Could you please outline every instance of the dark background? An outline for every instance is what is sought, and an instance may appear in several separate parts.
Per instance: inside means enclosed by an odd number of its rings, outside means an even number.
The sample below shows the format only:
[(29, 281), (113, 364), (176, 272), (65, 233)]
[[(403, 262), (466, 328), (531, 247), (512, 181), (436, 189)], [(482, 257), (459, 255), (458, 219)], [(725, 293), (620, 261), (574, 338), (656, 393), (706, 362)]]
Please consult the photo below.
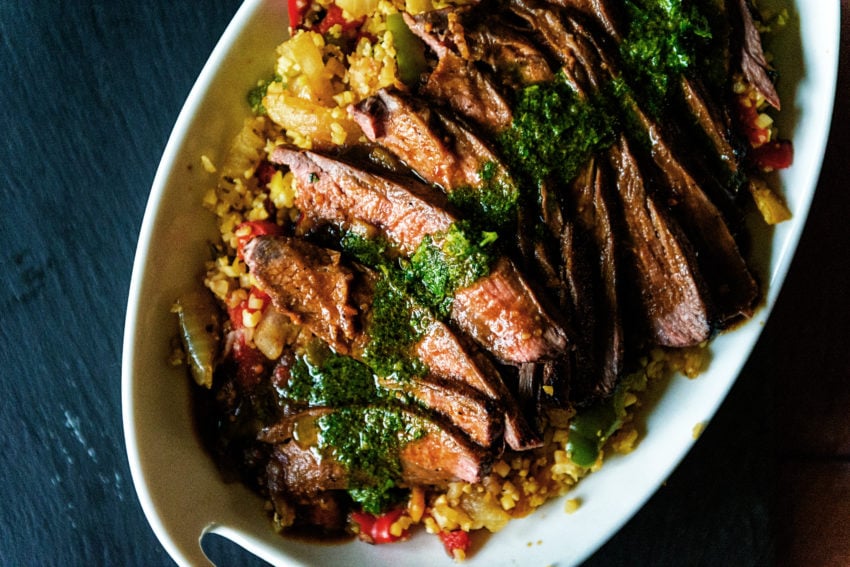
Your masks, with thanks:
[[(156, 167), (180, 108), (202, 66), (239, 4), (236, 0), (56, 1), (0, 1), (0, 207), (0, 370), (0, 565), (165, 565), (172, 564), (146, 522), (132, 486), (123, 441), (120, 396), (121, 348), (125, 307), (138, 232)], [(849, 111), (844, 105), (850, 85), (848, 0), (842, 0), (843, 38), (837, 105), (826, 159), (807, 228), (776, 308), (741, 378), (699, 442), (667, 482), (626, 527), (588, 561), (589, 565), (649, 564), (656, 565), (850, 565), (850, 301), (850, 234)], [(207, 544), (222, 566), (260, 563), (219, 540)]]

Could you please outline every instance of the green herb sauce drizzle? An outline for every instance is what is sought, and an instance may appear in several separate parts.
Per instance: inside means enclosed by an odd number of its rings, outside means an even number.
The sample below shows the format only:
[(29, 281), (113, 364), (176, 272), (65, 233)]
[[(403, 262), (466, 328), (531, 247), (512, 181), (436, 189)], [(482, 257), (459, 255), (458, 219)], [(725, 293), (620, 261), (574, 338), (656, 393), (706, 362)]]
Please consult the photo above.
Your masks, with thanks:
[(491, 265), (495, 258), (493, 247), (498, 238), (496, 233), (491, 231), (476, 231), (467, 221), (457, 221), (444, 233), (426, 236), (410, 259), (409, 263), (405, 266), (405, 278), (412, 284), (414, 296), (423, 304), (430, 308), (440, 318), (446, 318), (451, 311), (452, 302), (455, 291), (469, 286), (480, 278), (489, 274)]
[(367, 238), (354, 232), (344, 233), (340, 241), (343, 251), (357, 261), (375, 270), (379, 275), (375, 288), (370, 321), (365, 333), (371, 338), (364, 350), (364, 359), (379, 376), (401, 378), (424, 374), (428, 369), (412, 352), (414, 346), (421, 338), (430, 321), (447, 318), (451, 311), (454, 293), (488, 274), (496, 255), (495, 245), (498, 237), (495, 232), (477, 230), (467, 221), (457, 221), (446, 232), (426, 236), (410, 258), (392, 257), (392, 247), (381, 237)]
[(519, 189), (506, 168), (494, 161), (488, 161), (482, 164), (478, 172), (481, 183), (479, 187), (463, 186), (452, 189), (447, 196), (450, 203), (465, 213), (483, 227), (491, 227), (495, 229), (509, 225), (514, 220), (516, 208), (520, 194)]
[(594, 152), (610, 146), (614, 139), (615, 118), (618, 114), (610, 112), (610, 102), (607, 96), (598, 96), (589, 100), (581, 99), (568, 83), (564, 74), (559, 72), (553, 82), (530, 85), (519, 92), (514, 109), (514, 119), (510, 127), (498, 136), (498, 144), (514, 171), (520, 172), (522, 178), (530, 180), (535, 188), (545, 180), (553, 180), (566, 184), (574, 178)]
[(363, 359), (378, 376), (402, 381), (427, 374), (428, 368), (413, 354), (413, 347), (421, 339), (430, 314), (426, 309), (416, 303), (403, 269), (399, 265), (400, 259), (393, 258), (391, 245), (380, 237), (368, 238), (350, 231), (343, 234), (340, 243), (344, 252), (358, 262), (375, 270), (378, 276), (375, 286), (370, 317), (365, 332), (370, 338), (364, 349)]
[(348, 491), (354, 501), (360, 503), (367, 512), (377, 514), (398, 500), (403, 492), (397, 487), (401, 477), (400, 451), (408, 443), (422, 437), (425, 431), (413, 414), (402, 410), (406, 407), (415, 407), (412, 402), (380, 386), (375, 375), (368, 366), (351, 358), (337, 354), (324, 344), (316, 342), (302, 355), (297, 358), (291, 369), (289, 382), (277, 392), (285, 403), (289, 400), (307, 404), (312, 407), (331, 407), (335, 410), (316, 419), (317, 447), (320, 452), (344, 465), (350, 475)]
[(311, 406), (321, 406), (336, 407), (348, 404), (369, 404), (381, 401), (383, 394), (376, 383), (374, 375), (369, 367), (351, 358), (337, 354), (324, 344), (317, 342), (310, 344), (308, 352), (298, 357), (290, 370), (290, 378), (285, 387), (278, 392), (284, 398), (305, 403)]
[(397, 484), (402, 475), (399, 453), (406, 444), (422, 437), (425, 433), (421, 426), (401, 412), (387, 407), (346, 407), (317, 419), (320, 444), (328, 450), (353, 473), (348, 490), (353, 499), (361, 504), (366, 512), (378, 514), (399, 499)]
[(395, 278), (383, 277), (377, 283), (367, 333), (370, 339), (363, 352), (363, 358), (379, 376), (403, 381), (415, 376), (427, 375), (428, 368), (413, 352), (413, 347), (423, 336), (423, 323), (430, 315), (419, 307), (405, 289), (404, 283)]
[(628, 32), (620, 47), (620, 53), (625, 65), (624, 71), (630, 84), (643, 86), (643, 90), (638, 90), (651, 113), (657, 116), (665, 108), (674, 89), (673, 81), (696, 64), (699, 50), (707, 47), (712, 35), (708, 20), (702, 15), (694, 4), (677, 0), (626, 0), (624, 4), (629, 24)]
[(587, 98), (580, 97), (568, 83), (564, 74), (559, 71), (553, 81), (527, 86), (517, 93), (513, 106), (514, 120), (510, 127), (498, 136), (498, 145), (513, 171), (532, 183), (523, 190), (534, 189), (545, 180), (568, 184), (593, 154), (610, 146), (620, 131), (632, 132), (636, 130), (628, 119), (631, 112), (623, 101), (624, 97), (633, 97), (645, 105), (652, 115), (658, 117), (668, 105), (671, 97), (679, 93), (676, 80), (699, 62), (699, 54), (708, 48), (712, 33), (708, 21), (693, 4), (679, 0), (626, 0), (624, 4), (628, 18), (628, 31), (619, 47), (622, 62), (621, 75), (602, 87), (599, 92)]

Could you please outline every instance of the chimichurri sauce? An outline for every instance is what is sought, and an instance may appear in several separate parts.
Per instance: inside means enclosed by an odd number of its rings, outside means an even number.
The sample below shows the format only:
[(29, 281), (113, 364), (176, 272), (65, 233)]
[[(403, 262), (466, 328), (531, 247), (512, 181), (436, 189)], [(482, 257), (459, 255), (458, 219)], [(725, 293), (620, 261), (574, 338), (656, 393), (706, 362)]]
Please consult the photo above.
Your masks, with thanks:
[(413, 347), (422, 338), (423, 320), (429, 315), (415, 303), (403, 284), (397, 277), (386, 276), (377, 281), (370, 319), (366, 332), (370, 339), (363, 351), (363, 358), (380, 377), (406, 380), (414, 376), (420, 376), (427, 373), (427, 367), (413, 354)]
[(336, 410), (316, 418), (316, 443), (320, 452), (344, 465), (349, 473), (349, 493), (354, 501), (360, 503), (367, 512), (378, 514), (387, 506), (396, 501), (401, 493), (397, 486), (401, 476), (400, 452), (406, 444), (421, 437), (423, 432), (414, 415), (404, 408), (413, 402), (397, 397), (379, 385), (375, 375), (368, 366), (351, 358), (337, 354), (325, 345), (315, 342), (297, 359), (290, 369), (290, 377), (286, 385), (277, 391), (282, 405), (293, 402), (304, 403), (312, 407), (330, 407)]
[(422, 437), (424, 431), (410, 415), (399, 411), (390, 405), (363, 407), (346, 407), (320, 417), (317, 421), (320, 448), (329, 452), (340, 462), (346, 466), (351, 476), (349, 483), (349, 493), (354, 501), (360, 503), (365, 511), (375, 514), (379, 514), (398, 499), (401, 491), (396, 487), (402, 473), (399, 455), (403, 447), (408, 443)]
[(555, 81), (528, 86), (518, 93), (514, 111), (514, 119), (510, 127), (498, 136), (498, 144), (512, 168), (535, 187), (547, 179), (567, 184), (576, 176), (580, 169), (596, 151), (609, 147), (613, 141), (617, 112), (611, 112), (611, 104), (607, 97), (600, 95), (587, 100), (580, 97), (567, 82), (563, 73), (557, 73)]
[(414, 346), (421, 338), (430, 321), (447, 318), (451, 310), (454, 293), (488, 274), (496, 255), (496, 232), (480, 230), (465, 221), (457, 221), (445, 232), (427, 236), (410, 258), (392, 257), (390, 246), (381, 237), (369, 238), (350, 232), (343, 235), (340, 242), (343, 251), (357, 261), (374, 269), (378, 277), (376, 283), (366, 334), (371, 338), (364, 349), (363, 359), (378, 376), (402, 379), (427, 373), (427, 367), (413, 354)]
[(414, 294), (419, 301), (431, 309), (440, 319), (449, 316), (455, 291), (467, 287), (490, 272), (490, 267), (494, 259), (494, 245), (497, 240), (497, 233), (490, 231), (478, 231), (469, 222), (457, 221), (444, 233), (426, 236), (409, 261), (404, 267), (405, 277), (412, 285)]
[(278, 391), (281, 398), (305, 403), (311, 406), (323, 406), (336, 407), (353, 404), (366, 404), (378, 402), (381, 397), (373, 372), (365, 365), (349, 357), (338, 355), (325, 346), (317, 344), (310, 352), (297, 357), (290, 370), (290, 377), (286, 385)]
[(363, 351), (363, 360), (379, 376), (396, 380), (406, 380), (414, 376), (427, 375), (427, 367), (413, 354), (413, 347), (422, 337), (424, 326), (430, 314), (415, 301), (404, 272), (400, 265), (401, 259), (394, 257), (391, 246), (381, 237), (368, 238), (354, 232), (346, 232), (341, 237), (340, 244), (344, 252), (356, 261), (375, 270), (376, 279), (369, 318), (365, 334), (370, 338)]
[(453, 188), (447, 195), (450, 203), (465, 213), (479, 225), (486, 228), (496, 229), (510, 225), (514, 219), (516, 207), (520, 196), (520, 190), (515, 181), (505, 167), (494, 161), (488, 161), (482, 164), (478, 172), (481, 182), (479, 187), (465, 186)]
[(620, 47), (620, 53), (625, 66), (624, 72), (631, 87), (646, 104), (650, 113), (657, 116), (667, 105), (677, 78), (686, 72), (697, 63), (699, 52), (707, 48), (713, 35), (707, 19), (694, 4), (680, 0), (625, 0), (624, 5), (629, 29)]
[(627, 30), (619, 46), (622, 68), (618, 69), (619, 74), (599, 91), (585, 98), (578, 95), (568, 83), (563, 73), (559, 71), (553, 81), (528, 86), (516, 93), (513, 105), (514, 118), (510, 127), (498, 136), (498, 147), (510, 166), (515, 178), (526, 179), (525, 190), (533, 190), (544, 180), (557, 183), (570, 183), (593, 154), (609, 147), (620, 132), (632, 133), (628, 116), (631, 111), (623, 101), (625, 96), (632, 97), (643, 105), (652, 117), (659, 117), (668, 106), (671, 98), (678, 93), (677, 80), (701, 61), (700, 56), (709, 48), (712, 32), (707, 18), (701, 14), (695, 5), (681, 0), (625, 0)]

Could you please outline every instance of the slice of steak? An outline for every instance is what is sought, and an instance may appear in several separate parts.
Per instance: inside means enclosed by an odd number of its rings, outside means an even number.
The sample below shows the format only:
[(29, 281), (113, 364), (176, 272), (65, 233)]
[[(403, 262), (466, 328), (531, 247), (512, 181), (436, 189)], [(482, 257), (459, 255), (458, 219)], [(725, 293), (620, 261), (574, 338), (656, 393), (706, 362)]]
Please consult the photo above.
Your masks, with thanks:
[(623, 372), (625, 352), (625, 332), (623, 326), (623, 311), (620, 292), (621, 271), (617, 258), (621, 255), (619, 238), (615, 228), (613, 199), (610, 194), (609, 182), (604, 175), (604, 171), (601, 167), (596, 173), (593, 186), (593, 232), (599, 252), (598, 265), (602, 289), (599, 302), (600, 324), (596, 331), (599, 368), (601, 372), (591, 391), (592, 395), (608, 396), (612, 393)]
[(522, 451), (537, 447), (543, 443), (538, 432), (533, 429), (523, 415), (513, 395), (504, 383), (499, 372), (487, 357), (470, 346), (462, 344), (456, 335), (443, 322), (433, 321), (425, 332), (424, 336), (415, 348), (420, 360), (428, 366), (430, 372), (438, 376), (459, 381), (466, 384), (489, 397), (504, 413), (504, 433), (505, 441), (511, 449)]
[(469, 48), (467, 42), (467, 32), (466, 27), (470, 18), (475, 18), (477, 11), (473, 6), (467, 5), (463, 6), (453, 6), (421, 12), (414, 15), (410, 13), (403, 14), (406, 23), (414, 33), (421, 33), (420, 37), (433, 52), (438, 56), (446, 49), (455, 51), (465, 58), (469, 58)]
[(421, 94), (435, 98), (450, 107), (457, 113), (489, 132), (498, 132), (509, 126), (513, 118), (510, 106), (493, 81), (475, 65), (469, 54), (465, 39), (456, 39), (463, 34), (459, 14), (454, 10), (448, 9), (444, 11), (427, 12), (414, 17), (404, 13), (405, 21), (413, 33), (420, 37), (437, 56), (437, 64), (421, 88)]
[(676, 120), (660, 120), (666, 126), (665, 141), (671, 147), (689, 147), (694, 149), (678, 155), (684, 168), (689, 172), (724, 217), (731, 233), (736, 236), (743, 233), (744, 214), (741, 202), (744, 193), (739, 189), (745, 178), (743, 164), (746, 142), (734, 133), (728, 107), (717, 103), (717, 99), (699, 77), (681, 76), (680, 81), (681, 100), (676, 103)]
[(581, 34), (576, 34), (574, 28), (575, 22), (571, 19), (557, 6), (534, 0), (509, 0), (508, 9), (528, 25), (532, 33), (561, 65), (561, 71), (571, 86), (580, 94), (586, 96), (600, 90), (603, 85), (597, 71), (600, 67), (599, 54), (589, 46)]
[(616, 0), (548, 0), (553, 4), (579, 13), (586, 18), (596, 23), (599, 28), (617, 41), (621, 41), (623, 25), (622, 3)]
[(633, 268), (650, 336), (657, 344), (675, 347), (693, 346), (710, 338), (711, 330), (709, 312), (704, 285), (695, 258), (678, 226), (646, 191), (644, 178), (624, 136), (609, 150), (611, 165), (616, 172), (616, 185), (628, 238), (628, 245)]
[(439, 59), (456, 54), (461, 60), (483, 65), (491, 72), (480, 75), (484, 80), (513, 88), (549, 80), (554, 76), (546, 57), (540, 50), (521, 30), (507, 22), (500, 13), (494, 12), (483, 14), (483, 10), (473, 10), (468, 6), (427, 11), (414, 16), (406, 15), (407, 22)]
[(472, 60), (484, 62), (492, 71), (494, 76), (502, 83), (514, 89), (533, 84), (550, 81), (554, 78), (554, 73), (546, 57), (528, 37), (515, 28), (506, 24), (498, 15), (492, 15), (479, 24), (472, 27), (468, 32), (466, 38)]
[[(371, 305), (374, 275), (363, 272), (356, 281), (352, 270), (340, 264), (339, 253), (317, 246), (299, 238), (284, 236), (257, 236), (245, 245), (243, 254), (251, 273), (262, 290), (269, 295), (275, 307), (297, 321), (336, 350), (362, 361), (362, 349), (369, 340), (367, 334), (369, 313), (359, 305)], [(461, 371), (469, 373), (475, 362), (461, 350), (454, 352), (453, 362), (460, 370), (453, 374), (444, 372), (431, 376), (414, 376), (404, 380), (394, 380), (390, 377), (382, 377), (384, 386), (415, 399), (429, 408), (450, 417), (454, 423), (481, 445), (487, 447), (493, 446), (503, 436), (502, 405), (497, 406), (492, 398), (477, 390), (462, 377)], [(449, 342), (445, 331), (430, 342)], [(357, 294), (349, 294), (349, 285), (360, 285)], [(351, 298), (355, 295), (360, 296), (355, 304)]]
[(473, 122), (486, 131), (500, 132), (509, 126), (513, 118), (511, 109), (508, 103), (491, 80), (486, 76), (472, 63), (451, 52), (447, 51), (439, 60), (422, 89), (423, 94), (443, 101), (457, 113)]
[(272, 492), (296, 496), (313, 496), (320, 492), (330, 490), (342, 490), (347, 488), (349, 479), (348, 472), (341, 463), (332, 458), (325, 458), (319, 451), (315, 450), (316, 436), (316, 419), (333, 411), (325, 408), (314, 408), (285, 418), (276, 424), (263, 430), (259, 436), (260, 441), (274, 445), (269, 464), (272, 470), (269, 480), (273, 484), (269, 487)]
[[(478, 482), (488, 473), (493, 457), (450, 423), (437, 416), (431, 416), (402, 405), (385, 408), (397, 413), (414, 428), (420, 431), (421, 436), (402, 446), (398, 456), (401, 462), (403, 482), (409, 485), (441, 485), (454, 481)], [(288, 416), (262, 432), (259, 440), (274, 445), (273, 458), (282, 464), (282, 470), (276, 471), (277, 491), (299, 496), (309, 496), (328, 490), (347, 489), (358, 471), (351, 471), (330, 452), (319, 447), (319, 419), (337, 410), (327, 408), (311, 408), (292, 416)]]
[[(448, 192), (457, 187), (479, 187), (483, 184), (482, 169), (486, 163), (500, 164), (500, 160), (477, 136), (448, 116), (424, 105), (421, 101), (397, 92), (382, 89), (374, 95), (351, 107), (350, 112), (369, 140), (386, 147), (427, 182), (438, 186)], [(501, 171), (503, 175), (507, 175), (503, 165)]]
[(448, 230), (455, 219), (446, 210), (443, 196), (426, 185), (406, 178), (403, 182), (388, 175), (377, 175), (340, 160), (314, 152), (279, 146), (270, 155), (271, 162), (288, 165), (297, 180), (298, 188), (294, 204), (303, 213), (314, 218), (332, 222), (345, 228), (364, 222), (378, 229), (406, 255), (412, 254), (426, 235), (439, 233)]
[(610, 395), (622, 374), (625, 341), (619, 294), (619, 239), (615, 233), (612, 212), (614, 205), (605, 168), (593, 159), (570, 186), (567, 209), (572, 213), (561, 234), (561, 246), (564, 263), (563, 279), (569, 290), (571, 321), (576, 337), (575, 364), (572, 370), (571, 399), (580, 405)]
[(474, 206), (498, 220), (508, 215), (506, 203), (515, 203), (518, 190), (505, 165), (483, 140), (457, 119), (438, 109), (431, 109), (415, 98), (384, 89), (350, 108), (350, 113), (369, 139), (386, 148), (400, 159), (422, 179), (450, 194), (458, 190), (463, 191), (462, 199), (474, 199)]
[(730, 0), (729, 13), (738, 23), (731, 28), (740, 31), (735, 43), (736, 47), (737, 62), (746, 81), (756, 88), (764, 97), (767, 102), (777, 110), (781, 109), (781, 101), (771, 77), (772, 70), (765, 56), (762, 40), (750, 7), (750, 0)]
[(250, 270), (262, 290), (269, 294), (276, 308), (288, 316), (295, 323), (306, 327), (341, 354), (348, 354), (359, 331), (356, 320), (357, 310), (350, 305), (350, 287), (355, 273), (340, 263), (341, 253), (313, 245), (301, 239), (288, 237), (256, 237), (244, 246), (243, 255)]
[(446, 140), (445, 134), (437, 130), (436, 118), (432, 109), (416, 99), (383, 89), (349, 108), (349, 112), (368, 138), (388, 149), (426, 181), (447, 190), (457, 186), (480, 183), (481, 163), (472, 156), (462, 155), (455, 151), (452, 142)]
[(380, 380), (381, 385), (396, 392), (403, 398), (410, 396), (427, 407), (447, 417), (475, 442), (485, 448), (496, 447), (502, 436), (504, 429), (501, 406), (496, 401), (464, 382), (453, 377), (445, 378), (432, 371), (429, 375), (402, 380), (386, 378)]
[(729, 117), (724, 115), (723, 111), (715, 105), (702, 84), (698, 79), (682, 76), (681, 81), (682, 92), (687, 106), (700, 129), (706, 134), (720, 159), (729, 169), (732, 173), (736, 173), (740, 167), (739, 158), (731, 138), (731, 129)]
[(490, 471), (493, 460), (493, 454), (481, 448), (450, 423), (436, 416), (429, 418), (417, 415), (419, 425), (425, 431), (423, 437), (405, 445), (401, 451), (402, 478), (407, 485), (412, 486), (424, 484), (431, 485), (440, 485), (459, 480), (472, 483), (480, 482)]
[(501, 257), (493, 266), (489, 275), (481, 278), (471, 285), (455, 292), (450, 318), (453, 323), (462, 329), (487, 350), (505, 363), (519, 364), (556, 358), (568, 349), (567, 333), (547, 313), (509, 258)]
[[(440, 206), (440, 195), (429, 187), (407, 179), (403, 184), (386, 176), (378, 176), (341, 161), (308, 151), (279, 147), (272, 152), (271, 159), (275, 163), (288, 165), (294, 174), (297, 182), (296, 206), (306, 215), (345, 226), (362, 223), (375, 227), (405, 255), (411, 255), (426, 236), (438, 236), (447, 232), (456, 218)], [(555, 357), (567, 349), (566, 334), (560, 325), (545, 311), (528, 284), (510, 260), (501, 257), (492, 268), (490, 274), (455, 292), (451, 314), (451, 321), (483, 347), (505, 363), (516, 364)]]
[(738, 319), (751, 316), (759, 295), (759, 287), (739, 249), (738, 245), (724, 216), (677, 156), (675, 150), (669, 144), (661, 126), (634, 106), (634, 114), (647, 135), (653, 142), (650, 153), (652, 160), (660, 173), (659, 182), (654, 185), (657, 197), (671, 204), (670, 209), (695, 249), (701, 273), (711, 294), (714, 321), (723, 329)]

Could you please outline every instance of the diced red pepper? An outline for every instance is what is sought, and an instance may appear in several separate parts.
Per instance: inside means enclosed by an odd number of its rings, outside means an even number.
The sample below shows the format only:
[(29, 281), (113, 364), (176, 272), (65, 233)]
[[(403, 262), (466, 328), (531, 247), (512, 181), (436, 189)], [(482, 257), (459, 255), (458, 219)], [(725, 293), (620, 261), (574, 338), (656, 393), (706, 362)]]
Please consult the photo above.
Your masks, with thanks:
[(303, 23), (303, 17), (310, 4), (310, 0), (288, 0), (288, 10), (290, 30), (294, 30), (300, 27)]
[(249, 305), (250, 297), (253, 296), (262, 300), (265, 307), (270, 301), (270, 297), (264, 292), (258, 288), (252, 287), (247, 298), (228, 308), (228, 315), (230, 319), (232, 328), (236, 332), (236, 339), (232, 344), (230, 356), (237, 365), (237, 380), (244, 387), (249, 388), (255, 386), (262, 378), (265, 373), (266, 356), (256, 348), (247, 344), (244, 333), (240, 331), (244, 328), (243, 315), (245, 311), (254, 311)]
[(745, 97), (739, 97), (737, 103), (738, 119), (742, 129), (751, 147), (757, 147), (767, 142), (770, 138), (770, 132), (769, 128), (763, 128), (758, 126), (758, 119), (759, 113), (752, 101)]
[(776, 170), (788, 168), (793, 162), (793, 147), (790, 141), (786, 140), (781, 140), (777, 141), (769, 142), (751, 150), (750, 157), (757, 167), (763, 170)]
[[(439, 536), (442, 541), (447, 552), (452, 558), (460, 559), (464, 559), (469, 550), (471, 542), (468, 532), (461, 530), (456, 530), (452, 531), (440, 531)], [(458, 552), (462, 555), (458, 558)]]
[(244, 327), (243, 320), (243, 312), (246, 311), (251, 310), (249, 306), (249, 299), (252, 294), (255, 297), (263, 300), (264, 306), (268, 304), (271, 298), (263, 291), (256, 287), (252, 287), (247, 298), (242, 300), (236, 305), (228, 308), (228, 315), (233, 329), (240, 329)]
[(385, 513), (377, 517), (371, 514), (364, 512), (352, 512), (352, 519), (358, 524), (360, 529), (359, 538), (367, 543), (376, 544), (392, 543), (406, 539), (408, 534), (406, 529), (400, 536), (393, 535), (390, 531), (392, 525), (397, 522), (404, 512), (404, 509), (397, 509)]
[(237, 226), (234, 232), (237, 236), (237, 254), (239, 258), (243, 258), (243, 248), (248, 242), (257, 236), (266, 235), (277, 235), (282, 234), (283, 228), (272, 221), (246, 221)]
[(364, 22), (366, 17), (362, 17), (356, 20), (351, 21), (344, 18), (342, 9), (335, 4), (331, 4), (328, 8), (325, 16), (317, 27), (317, 31), (322, 34), (326, 33), (335, 25), (339, 24), (343, 31), (359, 28)]
[(243, 319), (242, 312), (246, 309), (247, 305), (247, 299), (234, 306), (227, 309), (229, 318), (233, 329), (236, 330), (242, 329), (244, 327), (243, 323)]

